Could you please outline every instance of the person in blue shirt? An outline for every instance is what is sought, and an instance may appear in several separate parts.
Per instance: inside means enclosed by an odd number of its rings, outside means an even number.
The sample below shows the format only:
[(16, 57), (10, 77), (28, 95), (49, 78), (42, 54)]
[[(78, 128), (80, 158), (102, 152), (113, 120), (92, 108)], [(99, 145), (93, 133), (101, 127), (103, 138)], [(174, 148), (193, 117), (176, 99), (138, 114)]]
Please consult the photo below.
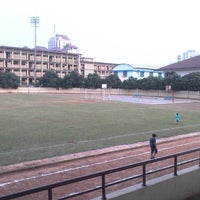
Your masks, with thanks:
[(156, 154), (157, 154), (158, 150), (157, 149), (156, 138), (156, 134), (152, 134), (152, 136), (149, 141), (150, 142), (151, 156), (151, 157), (149, 158), (154, 159)]
[(175, 119), (177, 123), (180, 121), (180, 116), (177, 112), (175, 118)]

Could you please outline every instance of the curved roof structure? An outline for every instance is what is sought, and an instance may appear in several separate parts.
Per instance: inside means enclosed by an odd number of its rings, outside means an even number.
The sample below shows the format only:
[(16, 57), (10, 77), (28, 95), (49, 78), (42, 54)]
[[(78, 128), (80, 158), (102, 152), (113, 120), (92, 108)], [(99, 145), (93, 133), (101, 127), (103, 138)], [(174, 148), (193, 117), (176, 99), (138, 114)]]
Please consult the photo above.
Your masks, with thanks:
[(113, 69), (113, 71), (133, 71), (134, 70), (133, 66), (132, 66), (128, 64), (118, 64), (120, 65), (116, 65)]

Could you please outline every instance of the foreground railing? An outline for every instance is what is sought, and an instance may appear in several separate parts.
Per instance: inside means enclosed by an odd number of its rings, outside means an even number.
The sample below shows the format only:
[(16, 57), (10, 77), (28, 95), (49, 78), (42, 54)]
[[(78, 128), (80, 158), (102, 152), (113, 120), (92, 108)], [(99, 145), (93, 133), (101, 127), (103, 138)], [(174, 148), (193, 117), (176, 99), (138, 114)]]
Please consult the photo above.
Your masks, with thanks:
[[(76, 178), (56, 183), (51, 184), (36, 188), (31, 189), (0, 197), (0, 200), (9, 200), (25, 196), (44, 191), (48, 191), (48, 200), (53, 200), (53, 189), (63, 186), (64, 186), (88, 180), (95, 178), (101, 178), (101, 185), (99, 186), (75, 193), (74, 193), (70, 195), (58, 198), (56, 199), (59, 200), (63, 200), (78, 196), (99, 190), (101, 190), (102, 195), (101, 199), (106, 200), (106, 188), (120, 183), (138, 178), (143, 178), (141, 182), (143, 186), (146, 186), (146, 179), (147, 175), (152, 174), (173, 168), (173, 172), (174, 176), (178, 176), (178, 166), (182, 166), (186, 164), (193, 163), (197, 161), (197, 165), (200, 167), (200, 148), (196, 148), (198, 149), (194, 149), (174, 154), (166, 156), (140, 162), (129, 165), (116, 168), (96, 173)], [(122, 179), (112, 182), (106, 184), (106, 175), (107, 175), (126, 170), (135, 168), (137, 167), (141, 167), (142, 171), (142, 173), (126, 178)], [(167, 160), (168, 159), (173, 159), (173, 164), (149, 171), (146, 170), (147, 165), (161, 161)], [(197, 152), (198, 153), (194, 158), (190, 159), (185, 159), (184, 161), (178, 162), (178, 157), (191, 154)]]

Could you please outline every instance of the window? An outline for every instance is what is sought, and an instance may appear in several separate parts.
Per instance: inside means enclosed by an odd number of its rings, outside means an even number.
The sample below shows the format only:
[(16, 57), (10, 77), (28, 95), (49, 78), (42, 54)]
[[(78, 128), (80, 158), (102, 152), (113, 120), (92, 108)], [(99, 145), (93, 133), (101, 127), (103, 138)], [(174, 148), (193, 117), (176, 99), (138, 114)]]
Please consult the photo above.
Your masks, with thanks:
[(123, 71), (123, 77), (127, 77), (127, 71)]
[(10, 59), (10, 54), (11, 56), (10, 52), (6, 52), (6, 58), (9, 59)]
[(152, 77), (153, 77), (153, 72), (149, 72), (149, 76)]
[(142, 70), (140, 73), (140, 77), (144, 77), (144, 72)]
[(13, 61), (13, 62), (14, 65), (18, 65), (20, 63), (17, 61)]
[(162, 77), (162, 73), (160, 71), (158, 74), (158, 77)]
[(22, 61), (21, 63), (22, 65), (26, 65), (26, 61)]
[(53, 60), (53, 56), (49, 56), (49, 61), (52, 62)]

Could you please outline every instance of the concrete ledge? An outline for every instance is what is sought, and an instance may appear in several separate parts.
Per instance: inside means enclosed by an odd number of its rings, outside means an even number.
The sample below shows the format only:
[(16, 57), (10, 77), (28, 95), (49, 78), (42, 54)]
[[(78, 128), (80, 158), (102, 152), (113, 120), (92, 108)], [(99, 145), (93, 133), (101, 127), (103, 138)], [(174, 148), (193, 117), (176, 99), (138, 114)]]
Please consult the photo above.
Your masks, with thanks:
[[(200, 169), (197, 165), (196, 167), (192, 167), (178, 172), (178, 176), (168, 175), (163, 176), (159, 178), (154, 179), (150, 181), (147, 181), (147, 186), (143, 187), (141, 184), (133, 186), (128, 188), (122, 189), (112, 193), (108, 194), (107, 195), (107, 199), (110, 200), (139, 200), (162, 200), (182, 200), (198, 194), (199, 194), (200, 188)], [(96, 198), (92, 200), (98, 200), (102, 198), (100, 198)]]

